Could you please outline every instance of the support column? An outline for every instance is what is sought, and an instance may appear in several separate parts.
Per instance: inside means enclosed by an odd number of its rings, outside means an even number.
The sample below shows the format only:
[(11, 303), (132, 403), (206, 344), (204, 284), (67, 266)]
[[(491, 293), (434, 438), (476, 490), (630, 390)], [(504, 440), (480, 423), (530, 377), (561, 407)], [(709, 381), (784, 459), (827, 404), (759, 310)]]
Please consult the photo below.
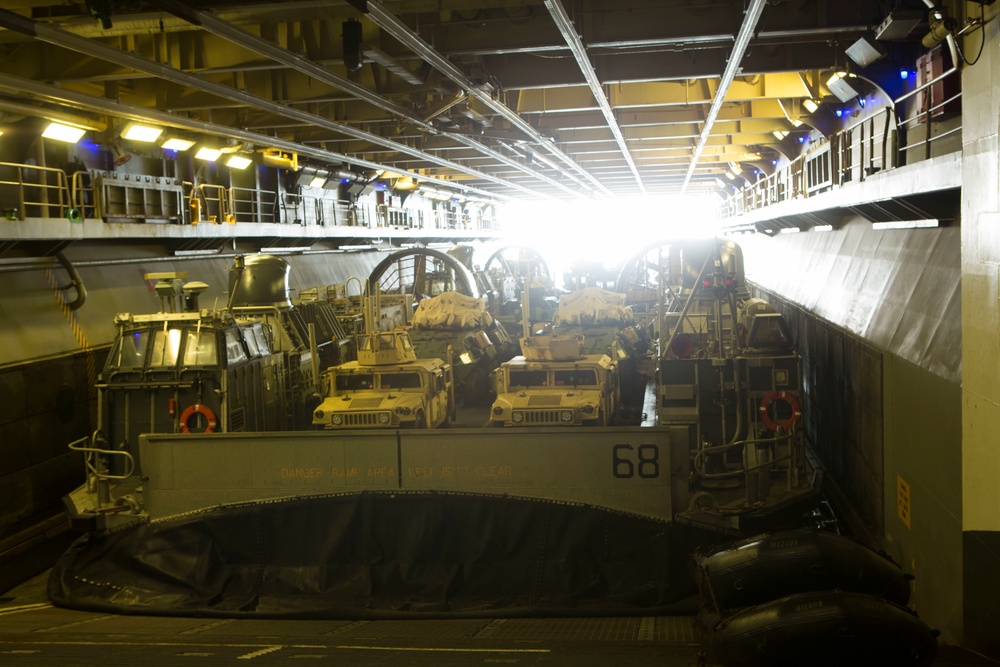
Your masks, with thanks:
[[(1000, 163), (1000, 88), (996, 83), (1000, 78), (1000, 5), (985, 6), (987, 25), (983, 31), (973, 31), (962, 44), (968, 59), (975, 59), (981, 36), (985, 41), (978, 61), (963, 71), (963, 175), (962, 208), (962, 493), (964, 646), (1000, 659), (1000, 639), (995, 632), (1000, 619), (1000, 549)], [(979, 17), (980, 3), (966, 2), (968, 16)]]

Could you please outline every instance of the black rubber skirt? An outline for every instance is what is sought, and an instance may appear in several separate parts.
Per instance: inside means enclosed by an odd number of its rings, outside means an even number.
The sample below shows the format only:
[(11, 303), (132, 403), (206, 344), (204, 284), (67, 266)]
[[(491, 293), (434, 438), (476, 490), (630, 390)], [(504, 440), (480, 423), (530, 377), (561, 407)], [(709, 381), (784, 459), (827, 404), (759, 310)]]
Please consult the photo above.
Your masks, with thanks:
[(366, 492), (234, 505), (149, 523), (108, 535), (88, 534), (78, 539), (53, 568), (48, 592), (53, 604), (73, 608), (135, 614), (347, 618), (693, 613), (697, 589), (687, 567), (692, 543), (676, 526), (656, 520), (585, 505), (482, 494)]

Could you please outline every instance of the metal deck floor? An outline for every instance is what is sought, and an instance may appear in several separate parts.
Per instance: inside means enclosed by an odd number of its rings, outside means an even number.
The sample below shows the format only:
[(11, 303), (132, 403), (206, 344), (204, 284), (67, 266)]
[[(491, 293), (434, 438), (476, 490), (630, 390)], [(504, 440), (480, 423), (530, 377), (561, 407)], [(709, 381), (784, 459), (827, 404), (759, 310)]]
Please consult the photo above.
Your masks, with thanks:
[[(690, 616), (658, 617), (407, 620), (364, 621), (231, 619), (111, 615), (54, 608), (44, 597), (46, 573), (0, 597), (0, 667), (57, 667), (111, 665), (144, 665), (150, 667), (209, 667), (244, 664), (262, 666), (321, 665), (446, 667), (479, 664), (499, 664), (550, 667), (646, 666), (669, 667), (712, 665), (701, 661), (698, 639)], [(948, 667), (998, 664), (954, 647), (943, 646), (934, 665)]]

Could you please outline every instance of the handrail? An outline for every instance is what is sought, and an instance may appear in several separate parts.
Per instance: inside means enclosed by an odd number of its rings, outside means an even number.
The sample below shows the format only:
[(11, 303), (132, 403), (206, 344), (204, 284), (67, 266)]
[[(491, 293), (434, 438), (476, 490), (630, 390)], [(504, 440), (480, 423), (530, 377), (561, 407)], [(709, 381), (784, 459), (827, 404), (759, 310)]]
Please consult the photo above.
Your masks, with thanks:
[[(55, 208), (59, 211), (57, 217), (62, 217), (70, 207), (70, 197), (66, 173), (61, 169), (20, 163), (0, 162), (0, 189), (4, 186), (13, 186), (17, 188), (17, 197), (18, 207), (12, 210), (8, 207), (4, 209), (4, 215), (12, 219), (16, 218), (22, 221), (28, 217), (29, 206), (33, 209), (37, 207), (39, 215), (29, 217), (53, 217), (48, 215), (49, 208)], [(4, 179), (4, 172), (8, 169), (13, 169), (16, 174), (16, 180)], [(26, 172), (38, 172), (36, 180), (28, 180)], [(56, 195), (56, 203), (50, 202), (50, 195)], [(55, 184), (48, 181), (48, 176), (55, 177)]]
[[(88, 479), (103, 480), (122, 480), (127, 479), (135, 473), (135, 460), (131, 453), (125, 450), (113, 450), (92, 446), (91, 442), (103, 441), (100, 430), (96, 430), (92, 436), (86, 436), (70, 443), (67, 447), (73, 451), (85, 453), (85, 469)], [(114, 474), (102, 469), (100, 460), (102, 456), (113, 457), (119, 457), (124, 459), (126, 472), (122, 474)], [(86, 446), (80, 446), (80, 443), (86, 443)]]
[[(938, 120), (933, 117), (961, 98), (961, 91), (926, 108), (910, 112), (909, 117), (904, 116), (904, 103), (961, 71), (954, 66), (830, 136), (815, 142), (816, 148), (793, 159), (780, 169), (749, 184), (728, 197), (723, 204), (722, 217), (733, 217), (783, 201), (813, 196), (847, 183), (863, 181), (872, 174), (907, 164), (907, 153), (918, 147), (924, 147), (923, 158), (931, 157), (931, 144), (961, 131), (961, 124), (932, 136), (930, 125)], [(909, 141), (900, 141), (905, 135), (904, 130), (916, 124), (926, 124), (928, 137)]]

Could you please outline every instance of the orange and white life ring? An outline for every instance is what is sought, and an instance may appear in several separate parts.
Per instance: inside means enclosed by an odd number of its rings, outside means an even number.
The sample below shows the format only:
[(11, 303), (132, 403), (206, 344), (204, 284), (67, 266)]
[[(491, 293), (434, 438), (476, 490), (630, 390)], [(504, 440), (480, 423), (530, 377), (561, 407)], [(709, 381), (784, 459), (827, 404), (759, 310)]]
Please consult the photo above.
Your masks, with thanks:
[[(797, 397), (791, 393), (781, 390), (775, 390), (766, 395), (761, 402), (759, 408), (760, 416), (760, 420), (764, 427), (771, 431), (776, 431), (779, 427), (784, 431), (789, 431), (796, 422), (800, 419), (802, 414), (801, 406)], [(791, 410), (791, 416), (781, 423), (777, 423), (771, 416), (769, 409), (772, 403), (777, 400), (783, 401), (788, 404)]]
[(217, 427), (217, 420), (215, 415), (210, 408), (200, 403), (196, 403), (184, 410), (179, 419), (180, 427), (180, 431), (186, 434), (191, 432), (190, 421), (197, 415), (202, 415), (205, 419), (207, 423), (204, 433), (213, 433)]

